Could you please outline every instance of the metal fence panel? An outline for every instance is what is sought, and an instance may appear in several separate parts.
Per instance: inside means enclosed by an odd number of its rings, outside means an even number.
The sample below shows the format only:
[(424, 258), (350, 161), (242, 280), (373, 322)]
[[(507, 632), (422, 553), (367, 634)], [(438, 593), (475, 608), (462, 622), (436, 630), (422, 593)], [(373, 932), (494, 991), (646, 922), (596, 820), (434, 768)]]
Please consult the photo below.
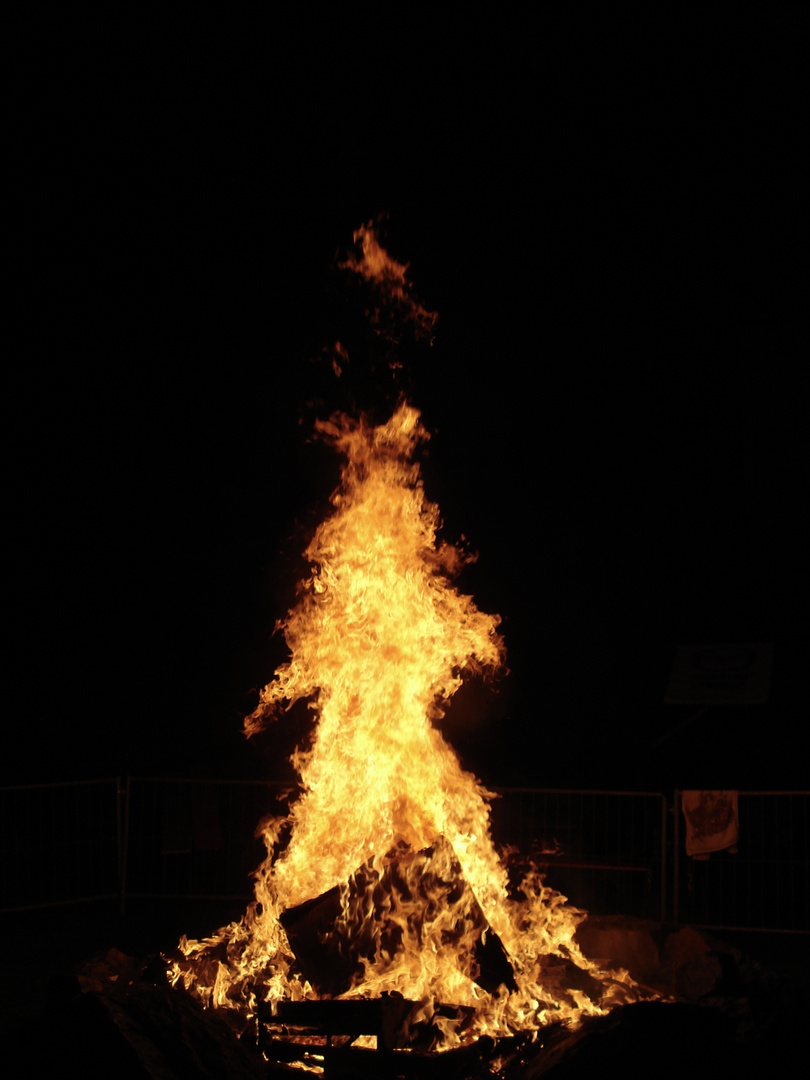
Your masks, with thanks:
[(676, 792), (675, 804), (677, 837), (674, 889), (675, 920), (704, 927), (810, 932), (810, 792), (740, 792), (738, 797), (739, 839), (736, 852), (720, 851), (701, 861), (686, 856), (680, 792)]
[(620, 914), (663, 920), (666, 900), (666, 801), (660, 793), (504, 788), (497, 791), (499, 798), (492, 806), (493, 837), (497, 843), (513, 845), (545, 871), (546, 884), (565, 894), (574, 905), (602, 915)]
[(0, 788), (0, 847), (3, 863), (0, 878), (0, 910), (7, 911), (66, 904), (117, 896), (120, 864), (119, 784), (117, 778), (97, 781), (8, 787)]
[(264, 845), (255, 836), (257, 826), (266, 816), (284, 814), (283, 796), (289, 785), (268, 782), (129, 778), (126, 867), (122, 890), (127, 896), (194, 897), (216, 899), (251, 899), (253, 891), (251, 876), (265, 856)]
[[(512, 846), (543, 869), (548, 884), (568, 897), (572, 903), (596, 914), (621, 914), (665, 921), (671, 896), (673, 920), (704, 927), (810, 932), (810, 792), (738, 792), (740, 835), (737, 854), (723, 852), (699, 862), (685, 856), (679, 791), (674, 802), (674, 842), (667, 851), (667, 802), (659, 793), (500, 788), (491, 807), (495, 844)], [(286, 814), (285, 786), (266, 782), (132, 778), (123, 787), (117, 779), (0, 788), (0, 839), (3, 861), (0, 876), (0, 910), (9, 911), (94, 900), (121, 895), (250, 900), (253, 874), (265, 856), (263, 844), (254, 836), (263, 817)]]

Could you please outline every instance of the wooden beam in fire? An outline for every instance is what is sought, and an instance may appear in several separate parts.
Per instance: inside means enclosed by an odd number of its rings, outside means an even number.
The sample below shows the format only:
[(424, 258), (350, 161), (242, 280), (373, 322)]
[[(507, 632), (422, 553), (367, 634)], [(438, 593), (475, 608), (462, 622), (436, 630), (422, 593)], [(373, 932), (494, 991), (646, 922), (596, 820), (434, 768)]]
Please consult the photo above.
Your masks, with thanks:
[[(515, 990), (514, 973), (508, 956), (498, 936), (491, 930), (448, 842), (439, 836), (428, 849), (394, 853), (381, 871), (368, 862), (359, 867), (342, 888), (338, 886), (313, 899), (284, 912), (280, 918), (301, 973), (321, 997), (336, 997), (361, 984), (366, 964), (381, 956), (392, 960), (405, 950), (418, 950), (422, 942), (429, 940), (438, 920), (442, 920), (442, 945), (455, 948), (454, 961), (460, 970), (489, 993), (503, 985)], [(465, 925), (446, 926), (446, 914), (450, 909), (461, 913)], [(348, 920), (343, 916), (346, 907), (354, 916)]]

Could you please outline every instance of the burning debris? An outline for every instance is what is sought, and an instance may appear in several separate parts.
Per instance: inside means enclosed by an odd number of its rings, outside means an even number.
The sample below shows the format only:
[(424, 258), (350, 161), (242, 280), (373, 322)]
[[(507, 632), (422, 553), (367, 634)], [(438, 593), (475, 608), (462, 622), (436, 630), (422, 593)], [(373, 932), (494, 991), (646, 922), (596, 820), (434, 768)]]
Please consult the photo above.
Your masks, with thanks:
[[(312, 745), (294, 756), (302, 792), (287, 817), (262, 824), (267, 858), (256, 874), (255, 899), (243, 918), (205, 941), (183, 941), (170, 975), (206, 1004), (229, 1012), (244, 1028), (257, 1023), (272, 1032), (295, 1004), (315, 1015), (314, 1003), (339, 998), (346, 1009), (351, 1001), (396, 1001), (396, 1046), (444, 1051), (521, 1033), (530, 1037), (550, 1021), (576, 1022), (633, 996), (627, 976), (603, 973), (583, 956), (573, 937), (583, 916), (532, 871), (514, 892), (490, 834), (490, 794), (461, 764), (438, 730), (446, 705), (468, 674), (497, 669), (504, 657), (497, 616), (484, 614), (451, 583), (465, 559), (455, 547), (438, 541), (439, 510), (425, 498), (415, 451), (428, 436), (414, 407), (403, 401), (388, 421), (378, 426), (338, 415), (316, 426), (345, 458), (340, 488), (332, 497), (334, 512), (320, 526), (306, 552), (311, 570), (298, 604), (282, 623), (291, 658), (278, 669), (244, 728), (252, 736), (295, 702), (305, 699), (318, 718)], [(363, 255), (344, 265), (374, 282), (377, 297), (390, 285), (400, 312), (411, 310), (421, 326), (429, 314), (412, 302), (402, 267), (390, 260), (368, 229), (359, 231)]]
[[(449, 845), (440, 837), (432, 847), (417, 853), (409, 852), (379, 868), (371, 859), (353, 874), (342, 891), (338, 886), (318, 898), (281, 914), (280, 920), (303, 973), (319, 995), (336, 996), (348, 992), (380, 955), (419, 952), (422, 941), (440, 942), (457, 967), (481, 987), (492, 993), (502, 984), (516, 989), (511, 965), (497, 936), (491, 931)], [(351, 919), (342, 918), (345, 895)]]

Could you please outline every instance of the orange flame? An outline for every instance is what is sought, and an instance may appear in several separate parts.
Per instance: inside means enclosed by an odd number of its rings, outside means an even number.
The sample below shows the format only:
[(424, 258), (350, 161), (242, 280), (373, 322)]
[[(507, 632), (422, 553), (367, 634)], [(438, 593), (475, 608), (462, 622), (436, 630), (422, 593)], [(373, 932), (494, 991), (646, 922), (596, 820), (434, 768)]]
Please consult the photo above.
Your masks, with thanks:
[(484, 615), (449, 585), (445, 572), (459, 560), (449, 546), (436, 547), (437, 508), (425, 500), (416, 467), (407, 462), (417, 442), (425, 436), (415, 409), (403, 404), (388, 423), (375, 429), (337, 421), (318, 425), (348, 457), (341, 491), (333, 498), (338, 511), (320, 527), (306, 553), (316, 570), (307, 582), (303, 600), (284, 626), (292, 656), (262, 693), (260, 705), (245, 723), (251, 735), (284, 703), (313, 695), (319, 717), (314, 746), (296, 760), (305, 791), (292, 812), (293, 833), (288, 849), (273, 869), (278, 900), (286, 907), (314, 896), (345, 880), (365, 860), (400, 845), (419, 851), (438, 834), (446, 835), (462, 858), (470, 837), (487, 833), (488, 808), (478, 784), (464, 773), (431, 720), (441, 717), (443, 704), (459, 687), (464, 669), (498, 663), (502, 652), (496, 617)]
[[(431, 340), (437, 317), (436, 313), (426, 310), (414, 297), (407, 275), (409, 267), (394, 260), (381, 245), (375, 228), (370, 224), (361, 226), (353, 235), (354, 243), (360, 245), (361, 255), (351, 253), (339, 264), (340, 268), (355, 274), (371, 286), (373, 297), (372, 303), (366, 309), (366, 315), (375, 333), (393, 345), (399, 343), (401, 327), (407, 326), (415, 340)], [(400, 366), (398, 360), (389, 360), (393, 367)]]
[[(414, 452), (427, 437), (416, 409), (403, 402), (388, 422), (376, 427), (338, 415), (317, 428), (346, 458), (332, 514), (318, 529), (305, 554), (312, 566), (299, 603), (283, 624), (291, 659), (279, 668), (244, 727), (251, 736), (299, 698), (308, 700), (318, 717), (312, 746), (294, 756), (302, 790), (287, 819), (267, 821), (261, 830), (269, 854), (256, 875), (256, 900), (243, 918), (206, 942), (181, 942), (186, 961), (175, 964), (172, 975), (212, 1004), (251, 1013), (257, 993), (266, 1001), (315, 997), (315, 990), (296, 969), (292, 947), (279, 919), (283, 912), (338, 886), (340, 908), (332, 933), (363, 936), (368, 944), (346, 994), (372, 997), (391, 990), (421, 1004), (420, 1015), (428, 1019), (438, 1003), (466, 1006), (475, 1014), (462, 1036), (452, 1020), (442, 1020), (442, 1049), (486, 1033), (497, 1035), (535, 1029), (546, 1021), (602, 1011), (621, 990), (620, 983), (597, 970), (580, 952), (573, 935), (583, 916), (533, 874), (522, 883), (520, 898), (510, 897), (506, 870), (493, 845), (489, 823), (491, 795), (460, 763), (436, 726), (466, 673), (497, 668), (504, 658), (498, 616), (481, 613), (450, 581), (464, 559), (455, 547), (437, 542), (439, 511), (425, 496)], [(486, 991), (475, 956), (476, 940), (490, 932), (497, 934), (511, 962), (515, 982)], [(588, 970), (599, 985), (598, 1001), (582, 992), (550, 984), (547, 969), (550, 955)], [(404, 268), (392, 272), (383, 250), (363, 237), (368, 272), (403, 286)], [(211, 945), (225, 943), (226, 960), (213, 963)], [(283, 827), (291, 827), (287, 848), (278, 850)]]

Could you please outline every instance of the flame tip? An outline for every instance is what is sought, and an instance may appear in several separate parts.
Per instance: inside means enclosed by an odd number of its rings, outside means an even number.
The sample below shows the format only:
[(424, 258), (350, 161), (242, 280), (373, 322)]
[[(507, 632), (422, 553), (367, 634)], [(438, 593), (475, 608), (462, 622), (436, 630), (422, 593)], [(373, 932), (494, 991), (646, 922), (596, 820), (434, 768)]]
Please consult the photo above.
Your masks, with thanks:
[[(241, 919), (200, 943), (182, 938), (171, 971), (172, 983), (192, 987), (204, 1005), (255, 1015), (259, 996), (277, 1014), (279, 1000), (305, 1001), (329, 994), (349, 999), (388, 995), (417, 1002), (404, 1027), (409, 1031), (428, 1030), (435, 1049), (523, 1031), (535, 1038), (537, 1026), (557, 1019), (575, 1026), (584, 1014), (601, 1013), (603, 1005), (576, 989), (557, 992), (543, 985), (543, 957), (554, 956), (590, 972), (607, 987), (607, 977), (586, 960), (573, 937), (585, 915), (549, 886), (533, 863), (515, 889), (516, 868), (507, 848), (495, 848), (490, 827), (491, 804), (498, 796), (465, 770), (437, 726), (455, 692), (473, 675), (494, 679), (507, 672), (500, 616), (483, 612), (451, 583), (461, 567), (475, 562), (479, 553), (437, 539), (443, 524), (438, 509), (426, 496), (417, 453), (431, 438), (419, 411), (403, 393), (381, 423), (369, 413), (336, 413), (315, 420), (311, 436), (332, 445), (343, 457), (339, 487), (331, 495), (331, 510), (305, 549), (310, 575), (299, 583), (297, 603), (272, 629), (283, 632), (289, 653), (242, 722), (248, 739), (303, 701), (316, 720), (289, 759), (299, 778), (298, 790), (279, 793), (279, 812), (263, 818), (257, 829), (267, 853), (254, 875), (254, 900)], [(338, 266), (360, 280), (374, 332), (395, 345), (406, 325), (416, 338), (429, 337), (438, 316), (417, 304), (407, 277), (408, 264), (395, 261), (379, 242), (377, 229), (384, 215), (354, 230), (354, 248)], [(338, 340), (320, 355), (339, 379), (349, 358)], [(308, 945), (299, 949), (295, 919), (303, 909), (314, 915)], [(330, 964), (308, 968), (307, 950), (332, 949)], [(481, 952), (501, 957), (502, 973), (490, 979)], [(343, 983), (328, 967), (347, 963)], [(393, 377), (402, 367), (396, 356), (388, 365)], [(438, 1002), (458, 1007), (455, 1020)]]

